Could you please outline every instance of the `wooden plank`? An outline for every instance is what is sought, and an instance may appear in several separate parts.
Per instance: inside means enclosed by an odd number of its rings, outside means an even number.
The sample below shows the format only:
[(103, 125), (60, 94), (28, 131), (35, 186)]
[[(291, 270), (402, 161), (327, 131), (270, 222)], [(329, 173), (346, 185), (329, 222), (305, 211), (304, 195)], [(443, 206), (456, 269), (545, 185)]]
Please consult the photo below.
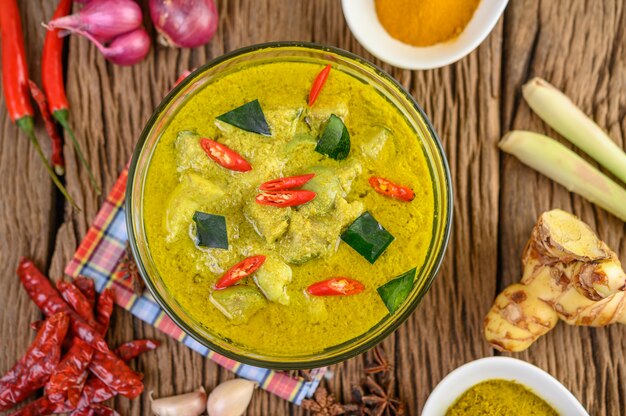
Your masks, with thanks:
[[(0, 374), (4, 374), (26, 350), (34, 337), (34, 332), (29, 329), (29, 323), (40, 318), (40, 314), (23, 289), (15, 273), (19, 257), (23, 255), (32, 257), (40, 267), (45, 267), (49, 261), (56, 225), (56, 206), (54, 202), (51, 182), (45, 169), (27, 138), (9, 119), (3, 95), (0, 104), (0, 188), (0, 260), (0, 364)], [(43, 44), (44, 31), (39, 24), (51, 13), (51, 2), (39, 1), (32, 1), (32, 11), (22, 6), (21, 11), (27, 55), (31, 79), (40, 80), (39, 71), (40, 52)], [(36, 134), (39, 138), (46, 154), (49, 154), (49, 141), (40, 122), (36, 124)]]
[[(510, 2), (505, 19), (504, 60), (503, 98), (505, 131), (510, 128), (534, 130), (558, 138), (557, 134), (545, 126), (520, 98), (520, 85), (533, 76), (541, 76), (563, 90), (604, 128), (620, 145), (624, 146), (624, 87), (623, 69), (625, 62), (624, 3), (620, 1), (591, 2), (581, 1), (523, 1)], [(525, 353), (516, 356), (543, 368), (555, 376), (580, 399), (591, 414), (618, 414), (625, 409), (626, 384), (620, 382), (626, 370), (626, 362), (621, 352), (626, 346), (626, 332), (623, 326), (615, 326), (604, 329), (577, 328), (562, 324), (541, 339)], [(561, 208), (574, 213), (590, 224), (604, 241), (617, 252), (622, 260), (626, 259), (626, 239), (624, 223), (527, 168), (512, 157), (504, 156), (501, 174), (500, 213), (501, 257), (500, 286), (519, 280), (520, 272), (519, 258), (532, 226), (541, 212), (554, 208)]]

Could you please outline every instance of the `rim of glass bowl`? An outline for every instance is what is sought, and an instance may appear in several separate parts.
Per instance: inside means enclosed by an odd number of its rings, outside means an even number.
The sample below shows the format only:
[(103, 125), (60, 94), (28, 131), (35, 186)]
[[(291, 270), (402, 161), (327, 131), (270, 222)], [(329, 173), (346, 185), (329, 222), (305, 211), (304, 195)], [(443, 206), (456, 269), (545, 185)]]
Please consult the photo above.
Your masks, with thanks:
[[(427, 292), (438, 273), (449, 241), (453, 211), (453, 197), (450, 170), (441, 142), (426, 114), (409, 92), (382, 69), (358, 56), (342, 49), (306, 42), (281, 41), (251, 45), (220, 56), (193, 71), (191, 75), (172, 89), (157, 107), (144, 127), (134, 151), (129, 170), (125, 205), (128, 235), (133, 255), (143, 278), (153, 297), (170, 318), (188, 335), (205, 347), (227, 357), (243, 363), (280, 370), (314, 368), (328, 365), (343, 361), (369, 350), (397, 329), (410, 316)], [(245, 55), (266, 51), (291, 49), (296, 53), (317, 54), (321, 56), (308, 56), (310, 61), (342, 63), (349, 62), (356, 66), (365, 77), (356, 77), (360, 80), (366, 79), (388, 100), (401, 111), (420, 138), (420, 145), (425, 153), (433, 184), (435, 203), (432, 237), (424, 262), (417, 274), (423, 281), (416, 280), (414, 289), (402, 306), (394, 315), (387, 315), (364, 334), (318, 352), (295, 356), (269, 356), (244, 349), (226, 341), (206, 328), (203, 334), (198, 330), (203, 327), (196, 322), (178, 305), (172, 306), (176, 301), (163, 289), (169, 300), (165, 298), (147, 271), (143, 256), (140, 252), (135, 231), (139, 233), (147, 255), (149, 251), (143, 223), (143, 190), (153, 151), (157, 147), (161, 134), (171, 119), (187, 100), (187, 94), (183, 94), (194, 82), (200, 81), (198, 88), (191, 91), (193, 95), (205, 85), (203, 74), (214, 67)], [(140, 177), (136, 177), (138, 165), (148, 139), (154, 130), (157, 136), (152, 147), (148, 149), (147, 161)], [(140, 186), (138, 195), (139, 201), (133, 202), (135, 185)], [(344, 65), (347, 73), (355, 77), (355, 71)], [(213, 76), (221, 76), (228, 67), (219, 70)], [(390, 99), (391, 91), (396, 92), (396, 102)], [(154, 272), (159, 274), (150, 258)], [(397, 105), (404, 100), (405, 108)], [(218, 340), (231, 348), (219, 345)], [(408, 114), (413, 109), (417, 116)], [(136, 213), (140, 219), (134, 223)], [(209, 339), (209, 334), (217, 341)], [(381, 89), (379, 83), (387, 88)]]

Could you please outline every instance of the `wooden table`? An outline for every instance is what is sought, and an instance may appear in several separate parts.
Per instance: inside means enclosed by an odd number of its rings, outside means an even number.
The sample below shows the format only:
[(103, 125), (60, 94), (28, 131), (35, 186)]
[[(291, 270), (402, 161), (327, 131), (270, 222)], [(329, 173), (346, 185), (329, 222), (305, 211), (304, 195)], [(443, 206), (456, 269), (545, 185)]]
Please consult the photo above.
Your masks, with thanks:
[[(496, 354), (481, 337), (482, 321), (497, 291), (520, 278), (520, 254), (539, 213), (557, 206), (583, 217), (626, 262), (625, 224), (499, 152), (495, 144), (504, 133), (514, 128), (530, 129), (556, 136), (529, 109), (520, 96), (520, 86), (533, 75), (542, 76), (563, 89), (622, 146), (626, 137), (626, 14), (624, 1), (512, 0), (504, 16), (484, 43), (473, 53), (454, 65), (431, 71), (403, 71), (376, 60), (357, 43), (345, 23), (338, 0), (219, 0), (220, 23), (218, 33), (209, 46), (193, 50), (178, 50), (155, 46), (145, 61), (131, 68), (112, 66), (85, 40), (73, 36), (68, 47), (67, 88), (72, 108), (72, 124), (106, 193), (129, 158), (143, 125), (181, 71), (200, 65), (224, 53), (253, 43), (278, 40), (304, 40), (345, 48), (380, 65), (408, 88), (425, 109), (445, 145), (454, 180), (454, 229), (443, 267), (429, 294), (411, 318), (382, 344), (396, 362), (397, 390), (412, 414), (418, 414), (433, 387), (449, 372), (465, 362)], [(0, 370), (4, 373), (25, 350), (33, 336), (27, 325), (40, 316), (13, 273), (20, 255), (29, 255), (57, 280), (103, 200), (93, 192), (72, 148), (66, 145), (67, 187), (83, 210), (73, 213), (53, 188), (27, 139), (11, 123), (2, 103), (0, 111)], [(616, 415), (626, 410), (626, 328), (617, 326), (601, 329), (574, 328), (561, 324), (526, 352), (514, 355), (547, 370), (572, 391), (593, 415)], [(154, 337), (165, 342), (161, 349), (138, 360), (137, 369), (145, 373), (146, 390), (161, 396), (190, 391), (201, 384), (210, 389), (233, 375), (118, 309), (109, 336), (113, 344), (136, 337)], [(21, 0), (31, 77), (38, 81), (44, 31), (40, 23), (49, 19), (56, 2), (51, 0)], [(331, 368), (335, 376), (327, 384), (341, 398), (350, 399), (350, 384), (359, 380), (365, 359), (359, 357)], [(256, 392), (250, 408), (250, 415), (302, 414), (300, 409), (263, 391)], [(132, 401), (117, 399), (114, 405), (122, 415), (150, 414), (148, 396)], [(38, 124), (38, 136), (46, 136)]]

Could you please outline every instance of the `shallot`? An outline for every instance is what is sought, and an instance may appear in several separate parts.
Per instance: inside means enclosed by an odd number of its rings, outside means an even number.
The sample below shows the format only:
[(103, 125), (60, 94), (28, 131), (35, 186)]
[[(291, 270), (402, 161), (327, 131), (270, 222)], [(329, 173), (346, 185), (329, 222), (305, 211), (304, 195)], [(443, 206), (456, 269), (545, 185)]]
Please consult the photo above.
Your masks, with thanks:
[(144, 28), (142, 27), (116, 37), (106, 46), (93, 37), (90, 33), (79, 31), (75, 32), (84, 36), (93, 42), (107, 60), (115, 64), (122, 65), (133, 65), (143, 60), (150, 50), (150, 37)]
[(180, 395), (157, 399), (156, 400), (152, 398), (152, 392), (150, 392), (150, 399), (152, 412), (157, 416), (178, 416), (182, 415), (189, 416), (198, 416), (204, 413), (206, 409), (207, 401), (206, 393), (203, 387), (199, 387), (196, 391)]
[(251, 400), (253, 392), (258, 383), (244, 379), (233, 379), (220, 384), (210, 393), (207, 404), (207, 411), (209, 416), (241, 416), (246, 410)]
[(110, 41), (117, 36), (130, 32), (138, 28), (142, 25), (142, 11), (138, 4), (132, 0), (100, 0), (88, 2), (79, 12), (52, 20), (46, 25), (48, 29), (62, 29), (69, 32), (88, 33), (100, 42), (106, 42)]
[(190, 48), (201, 46), (209, 42), (216, 32), (218, 21), (218, 14), (214, 0), (150, 0), (149, 5), (151, 18), (156, 29), (159, 33), (160, 42), (166, 46)]

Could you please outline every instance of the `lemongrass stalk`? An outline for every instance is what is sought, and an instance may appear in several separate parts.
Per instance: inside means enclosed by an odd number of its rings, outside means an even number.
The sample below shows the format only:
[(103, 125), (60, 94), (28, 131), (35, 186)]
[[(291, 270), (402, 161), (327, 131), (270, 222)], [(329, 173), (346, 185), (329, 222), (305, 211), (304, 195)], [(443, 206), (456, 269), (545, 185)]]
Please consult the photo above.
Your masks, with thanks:
[(541, 134), (527, 131), (512, 131), (504, 136), (499, 144), (500, 149), (515, 156), (525, 164), (565, 187), (570, 191), (578, 194), (626, 222), (626, 190), (575, 153), (555, 140)]
[(524, 85), (522, 89), (523, 96), (533, 111), (555, 130), (576, 146), (585, 152), (626, 184), (626, 153), (592, 120), (564, 94), (546, 81), (540, 78), (534, 78)]

